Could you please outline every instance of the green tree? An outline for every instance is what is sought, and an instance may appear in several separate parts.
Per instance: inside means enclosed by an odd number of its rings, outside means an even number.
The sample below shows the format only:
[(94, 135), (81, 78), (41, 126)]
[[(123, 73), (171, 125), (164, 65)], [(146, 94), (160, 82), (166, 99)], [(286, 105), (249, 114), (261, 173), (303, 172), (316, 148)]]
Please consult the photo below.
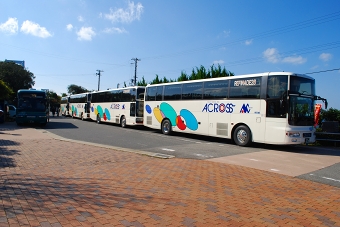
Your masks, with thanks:
[(170, 81), (165, 77), (163, 77), (163, 79), (162, 83), (169, 83)]
[(190, 80), (204, 79), (208, 78), (206, 69), (204, 68), (205, 67), (201, 65), (200, 68), (196, 67), (196, 72), (194, 68), (192, 71), (192, 73), (189, 77), (189, 81)]
[(180, 77), (178, 77), (178, 81), (185, 81), (189, 80), (188, 75), (184, 72), (182, 70)]
[(61, 97), (65, 97), (68, 96), (66, 93), (61, 93)]
[(328, 109), (330, 110), (321, 110), (320, 114), (319, 123), (321, 123), (323, 121), (338, 121), (340, 124), (340, 110), (332, 108)]
[(11, 98), (15, 98), (15, 95), (19, 89), (28, 89), (33, 87), (35, 83), (34, 78), (35, 80), (35, 78), (34, 74), (27, 70), (23, 67), (22, 66), (12, 62), (0, 62), (0, 80), (2, 80), (8, 87), (12, 89), (13, 93), (11, 94)]
[[(181, 71), (181, 75), (177, 78), (177, 81), (184, 81), (202, 79), (224, 77), (234, 76), (234, 73), (231, 72), (227, 70), (226, 71), (225, 67), (222, 68), (219, 64), (216, 68), (213, 64), (210, 68), (210, 69), (206, 70), (204, 66), (201, 65), (200, 67), (193, 68), (190, 76), (189, 76), (183, 71)], [(150, 83), (151, 84), (156, 84), (172, 82), (176, 82), (176, 79), (168, 79), (165, 77), (162, 79), (160, 79), (157, 73), (156, 76)], [(137, 82), (137, 85), (142, 86), (146, 86), (147, 84), (143, 76), (142, 81)]]
[(68, 86), (67, 89), (69, 94), (78, 94), (82, 93), (89, 92), (87, 89), (81, 86), (75, 85), (76, 84), (72, 84)]
[(145, 80), (144, 75), (141, 80), (137, 82), (137, 86), (147, 86), (147, 82)]
[(55, 91), (50, 90), (47, 94), (48, 98), (49, 98), (50, 106), (59, 106), (61, 100), (61, 96), (58, 96), (57, 93), (53, 92)]
[(153, 84), (159, 84), (163, 82), (159, 79), (159, 78), (158, 74), (157, 73), (155, 79), (150, 83)]
[(0, 100), (2, 99), (4, 100), (10, 98), (13, 94), (13, 93), (12, 89), (8, 86), (1, 80), (0, 81)]

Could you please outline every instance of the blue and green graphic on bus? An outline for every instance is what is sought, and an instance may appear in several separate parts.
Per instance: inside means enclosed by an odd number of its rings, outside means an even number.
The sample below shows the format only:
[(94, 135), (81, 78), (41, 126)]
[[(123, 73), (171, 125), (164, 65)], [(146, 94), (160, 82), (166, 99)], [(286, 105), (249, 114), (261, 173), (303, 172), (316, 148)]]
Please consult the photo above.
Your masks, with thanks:
[(162, 102), (159, 107), (155, 107), (152, 111), (152, 108), (148, 105), (145, 106), (145, 110), (150, 114), (153, 112), (154, 116), (160, 124), (164, 118), (168, 118), (173, 126), (177, 126), (180, 130), (184, 130), (187, 128), (194, 131), (198, 129), (198, 122), (196, 118), (193, 113), (186, 109), (182, 109), (178, 115), (171, 105), (165, 102)]

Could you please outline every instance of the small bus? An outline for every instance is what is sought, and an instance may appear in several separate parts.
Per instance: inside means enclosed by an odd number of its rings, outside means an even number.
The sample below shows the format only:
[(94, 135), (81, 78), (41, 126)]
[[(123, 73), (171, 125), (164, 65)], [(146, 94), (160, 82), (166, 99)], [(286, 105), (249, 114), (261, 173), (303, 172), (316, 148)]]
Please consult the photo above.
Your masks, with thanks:
[(61, 100), (60, 107), (59, 112), (60, 110), (60, 115), (65, 116), (70, 116), (69, 111), (69, 96), (64, 96), (66, 97), (62, 97)]
[(265, 73), (216, 78), (148, 85), (145, 90), (144, 117), (144, 126), (155, 129), (160, 129), (163, 134), (169, 134), (173, 131), (218, 137), (230, 139), (238, 145), (247, 146), (254, 142), (273, 144), (298, 144), (315, 142), (314, 113), (314, 106), (315, 100), (321, 100), (325, 102), (327, 107), (327, 100), (315, 95), (315, 80), (309, 76), (287, 72), (269, 72)]
[(21, 125), (27, 123), (32, 123), (39, 124), (43, 126), (46, 125), (49, 120), (49, 112), (48, 107), (49, 105), (47, 96), (46, 91), (42, 90), (28, 89), (22, 89), (17, 91), (17, 99), (16, 118), (15, 118), (17, 125)]
[(91, 98), (92, 94), (88, 92), (86, 93), (77, 94), (71, 95), (69, 97), (69, 112), (72, 117), (77, 118), (84, 120), (90, 119), (90, 114)]
[(127, 124), (132, 126), (139, 125), (143, 125), (143, 119), (144, 95), (145, 87), (141, 86), (133, 86), (131, 87), (119, 88), (100, 91), (92, 92), (92, 96), (90, 112), (90, 118), (98, 123), (104, 122), (118, 124), (122, 127), (126, 127)]

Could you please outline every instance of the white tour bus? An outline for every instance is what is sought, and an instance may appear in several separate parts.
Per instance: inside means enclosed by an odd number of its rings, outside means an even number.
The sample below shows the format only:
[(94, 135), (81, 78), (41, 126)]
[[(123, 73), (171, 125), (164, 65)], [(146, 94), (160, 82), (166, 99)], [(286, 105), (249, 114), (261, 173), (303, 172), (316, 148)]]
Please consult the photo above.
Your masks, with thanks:
[(123, 128), (127, 125), (143, 125), (143, 118), (144, 96), (145, 87), (139, 86), (120, 88), (94, 92), (92, 93), (92, 97), (90, 111), (90, 118), (98, 123), (103, 122), (113, 123), (120, 124)]
[(69, 96), (66, 96), (61, 98), (60, 108), (59, 110), (61, 115), (64, 116), (70, 116), (69, 113)]
[(264, 73), (188, 81), (149, 85), (145, 89), (144, 126), (160, 130), (165, 134), (169, 134), (173, 131), (227, 138), (231, 139), (240, 146), (246, 146), (253, 142), (272, 144), (298, 144), (315, 142), (314, 127), (314, 100), (321, 100), (327, 103), (325, 99), (315, 95), (315, 80), (311, 77), (304, 75), (286, 72), (268, 72)]
[(88, 92), (86, 93), (77, 94), (71, 95), (69, 97), (69, 110), (70, 116), (82, 119), (83, 120), (90, 119), (90, 114), (91, 98), (92, 94)]

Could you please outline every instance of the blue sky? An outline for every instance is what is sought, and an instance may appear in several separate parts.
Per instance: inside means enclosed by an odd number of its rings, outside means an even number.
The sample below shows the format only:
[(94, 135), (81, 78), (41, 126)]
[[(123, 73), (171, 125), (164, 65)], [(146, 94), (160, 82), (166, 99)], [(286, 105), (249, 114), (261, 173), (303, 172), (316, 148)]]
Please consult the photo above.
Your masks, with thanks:
[[(318, 95), (328, 99), (330, 107), (340, 109), (339, 89), (340, 77), (340, 67), (340, 2), (336, 0), (317, 1), (313, 0), (283, 0), (263, 1), (244, 0), (186, 1), (180, 0), (162, 1), (140, 0), (135, 1), (127, 0), (71, 0), (13, 0), (0, 2), (0, 60), (24, 60), (26, 68), (36, 76), (35, 88), (39, 89), (44, 88), (52, 90), (58, 94), (66, 93), (68, 84), (76, 84), (90, 90), (97, 90), (98, 86), (97, 70), (102, 70), (100, 81), (100, 89), (116, 88), (119, 83), (122, 88), (124, 81), (127, 85), (134, 77), (135, 68), (133, 58), (141, 59), (137, 63), (137, 81), (143, 77), (150, 82), (157, 74), (162, 78), (177, 79), (183, 71), (190, 75), (193, 68), (203, 66), (207, 68), (214, 64), (219, 64), (237, 75), (274, 71), (289, 71), (299, 73), (307, 73), (316, 79), (316, 91)], [(328, 71), (321, 73), (312, 72)]]

